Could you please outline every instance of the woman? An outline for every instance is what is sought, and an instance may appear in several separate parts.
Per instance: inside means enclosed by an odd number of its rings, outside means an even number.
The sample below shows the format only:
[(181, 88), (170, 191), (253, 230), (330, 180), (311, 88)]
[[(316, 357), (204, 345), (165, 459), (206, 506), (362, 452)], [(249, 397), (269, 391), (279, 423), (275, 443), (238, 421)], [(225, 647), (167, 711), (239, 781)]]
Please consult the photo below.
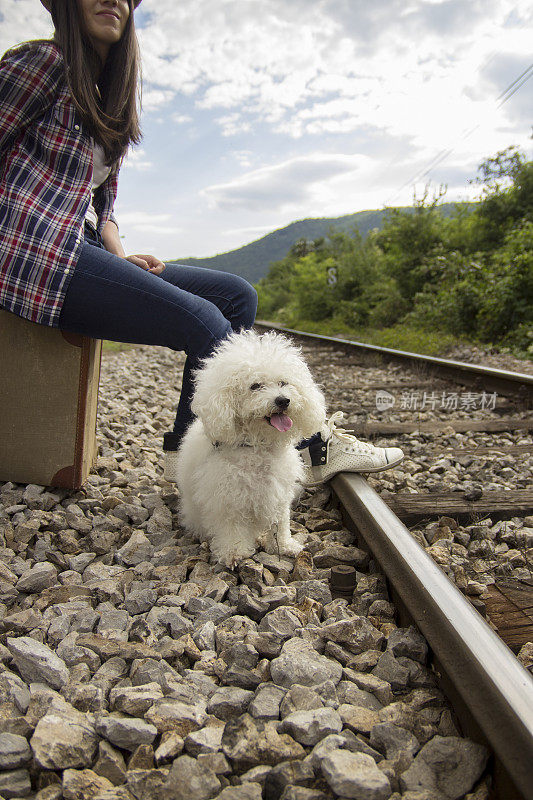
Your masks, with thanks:
[[(55, 22), (54, 40), (29, 42), (6, 53), (0, 62), (0, 306), (31, 321), (97, 338), (126, 342), (162, 345), (187, 353), (174, 428), (164, 436), (165, 479), (176, 479), (177, 451), (182, 435), (191, 421), (192, 371), (230, 331), (253, 326), (258, 298), (253, 287), (236, 275), (181, 265), (167, 265), (151, 254), (125, 256), (113, 210), (120, 164), (130, 146), (141, 141), (137, 107), (139, 60), (133, 13), (142, 0), (41, 0)], [(318, 435), (303, 453), (310, 468), (310, 483), (326, 479), (337, 471), (334, 453), (342, 454), (342, 469), (346, 469), (346, 450), (352, 451), (351, 469), (360, 471), (385, 469), (402, 459), (398, 448), (377, 449), (331, 430), (325, 437)]]

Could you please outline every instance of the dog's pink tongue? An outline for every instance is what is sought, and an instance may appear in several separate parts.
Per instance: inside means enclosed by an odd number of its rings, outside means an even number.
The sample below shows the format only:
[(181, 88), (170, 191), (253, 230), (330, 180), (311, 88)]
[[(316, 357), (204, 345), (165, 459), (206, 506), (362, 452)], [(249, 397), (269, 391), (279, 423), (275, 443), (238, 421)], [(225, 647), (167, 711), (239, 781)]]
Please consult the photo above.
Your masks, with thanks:
[(283, 414), (273, 414), (270, 418), (270, 424), (274, 427), (281, 432), (286, 432), (292, 427), (293, 423), (291, 419), (287, 415)]

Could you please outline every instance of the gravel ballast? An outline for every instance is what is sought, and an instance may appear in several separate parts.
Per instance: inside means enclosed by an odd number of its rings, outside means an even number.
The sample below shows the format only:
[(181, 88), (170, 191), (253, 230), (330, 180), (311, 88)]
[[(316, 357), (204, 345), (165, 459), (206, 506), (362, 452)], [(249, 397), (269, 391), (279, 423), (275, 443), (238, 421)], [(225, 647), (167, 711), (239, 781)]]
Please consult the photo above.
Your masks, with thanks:
[[(0, 483), (0, 599), (2, 614), (0, 645), (0, 798), (83, 798), (88, 800), (245, 799), (323, 800), (350, 797), (417, 800), (488, 797), (487, 752), (462, 736), (427, 664), (427, 645), (416, 631), (395, 626), (384, 580), (344, 527), (326, 486), (304, 492), (293, 514), (293, 532), (306, 548), (295, 560), (258, 553), (231, 572), (210, 562), (209, 550), (178, 527), (178, 490), (162, 479), (161, 438), (171, 424), (184, 359), (160, 348), (138, 347), (104, 355), (99, 408), (99, 462), (82, 492)], [(328, 582), (332, 564), (355, 564), (358, 578), (352, 603), (332, 597)], [(383, 481), (393, 487), (429, 471), (414, 454)], [(469, 529), (461, 547), (483, 540)], [(524, 519), (505, 530), (524, 536)], [(487, 538), (498, 547), (504, 533)], [(454, 562), (442, 564), (454, 578)], [(427, 529), (418, 532), (432, 548)], [(330, 409), (344, 406), (341, 397)]]

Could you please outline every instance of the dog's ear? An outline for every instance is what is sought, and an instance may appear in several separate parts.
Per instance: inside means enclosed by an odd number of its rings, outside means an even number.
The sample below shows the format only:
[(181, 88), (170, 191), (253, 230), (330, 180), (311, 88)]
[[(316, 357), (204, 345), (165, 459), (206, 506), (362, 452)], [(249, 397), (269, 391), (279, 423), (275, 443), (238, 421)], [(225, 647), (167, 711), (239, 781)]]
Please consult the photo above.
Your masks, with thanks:
[(326, 408), (324, 395), (314, 383), (311, 381), (303, 385), (300, 389), (302, 400), (302, 411), (300, 415), (301, 421), (299, 426), (302, 438), (308, 438), (320, 430), (325, 423), (326, 417)]
[(213, 373), (215, 371), (207, 367), (196, 374), (195, 383), (196, 387), (191, 406), (193, 412), (201, 421), (207, 436), (213, 443), (218, 442), (230, 444), (235, 442), (237, 435), (235, 423), (235, 391), (233, 386), (221, 384)]

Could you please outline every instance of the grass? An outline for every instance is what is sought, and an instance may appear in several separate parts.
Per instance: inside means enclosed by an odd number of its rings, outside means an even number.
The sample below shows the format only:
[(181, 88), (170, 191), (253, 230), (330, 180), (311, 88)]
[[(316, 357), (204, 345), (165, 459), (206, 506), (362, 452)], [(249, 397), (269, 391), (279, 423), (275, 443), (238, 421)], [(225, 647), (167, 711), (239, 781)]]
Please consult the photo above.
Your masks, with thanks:
[(102, 346), (103, 352), (119, 352), (131, 349), (135, 345), (130, 344), (104, 340)]
[(437, 331), (427, 331), (406, 326), (398, 325), (379, 329), (351, 326), (344, 321), (333, 318), (325, 321), (275, 319), (271, 320), (292, 328), (322, 335), (345, 338), (369, 344), (433, 356), (443, 356), (459, 344), (466, 345), (474, 343), (458, 339), (450, 334)]

